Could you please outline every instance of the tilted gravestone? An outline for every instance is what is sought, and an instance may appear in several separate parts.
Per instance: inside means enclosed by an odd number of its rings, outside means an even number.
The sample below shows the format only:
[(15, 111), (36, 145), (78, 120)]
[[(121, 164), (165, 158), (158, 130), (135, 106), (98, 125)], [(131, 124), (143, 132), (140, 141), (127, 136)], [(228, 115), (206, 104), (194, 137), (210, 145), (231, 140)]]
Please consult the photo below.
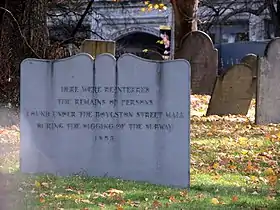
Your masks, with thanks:
[(115, 177), (130, 180), (148, 181), (152, 183), (183, 187), (189, 187), (190, 171), (189, 137), (190, 127), (190, 64), (184, 60), (164, 61), (160, 62), (147, 60), (128, 54), (123, 55), (116, 61), (112, 55), (108, 54), (99, 55), (95, 60), (88, 54), (79, 54), (68, 59), (58, 60), (48, 60), (26, 59), (21, 63), (21, 145), (20, 149), (21, 165), (21, 171), (27, 173), (49, 173), (61, 175), (70, 175), (74, 173), (85, 172), (91, 176), (102, 176)]
[(252, 77), (252, 71), (250, 67), (246, 64), (236, 64), (229, 69), (222, 75), (219, 77), (217, 77), (214, 89), (211, 97), (206, 115), (230, 115), (228, 114), (236, 115), (240, 114), (242, 115), (246, 115), (248, 111), (253, 94)]
[(193, 31), (188, 34), (182, 39), (181, 43), (180, 48), (175, 54), (175, 58), (181, 58), (185, 59), (189, 61), (191, 65), (191, 85), (192, 93), (197, 94), (211, 94), (213, 89), (218, 69), (218, 51), (214, 47), (213, 43), (210, 37), (205, 33), (201, 31)]
[(241, 59), (241, 63), (245, 63), (245, 64), (249, 65), (252, 71), (253, 80), (252, 84), (253, 88), (253, 97), (255, 97), (257, 89), (257, 71), (258, 59), (257, 55), (253, 54), (248, 54)]
[(280, 104), (280, 38), (277, 38), (270, 41), (267, 46), (265, 51), (264, 56), (259, 58), (258, 70), (257, 83), (256, 110), (256, 116), (255, 120), (257, 124), (261, 124), (278, 123), (280, 122), (280, 108), (279, 110)]
[(257, 61), (258, 63), (257, 55), (253, 54), (248, 54), (242, 58), (240, 62), (240, 63), (244, 63), (248, 65), (249, 65), (253, 72), (253, 77), (255, 77), (256, 79), (257, 73)]

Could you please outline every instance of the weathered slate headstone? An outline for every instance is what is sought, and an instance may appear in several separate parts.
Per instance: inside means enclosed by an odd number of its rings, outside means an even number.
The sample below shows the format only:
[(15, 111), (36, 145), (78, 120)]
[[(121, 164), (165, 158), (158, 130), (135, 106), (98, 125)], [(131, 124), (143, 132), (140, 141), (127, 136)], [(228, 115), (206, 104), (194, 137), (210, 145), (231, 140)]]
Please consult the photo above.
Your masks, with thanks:
[(252, 73), (253, 77), (255, 77), (256, 79), (257, 73), (257, 61), (258, 63), (257, 55), (253, 54), (248, 54), (242, 58), (240, 62), (240, 63), (244, 63), (248, 65), (249, 65), (253, 72), (253, 75)]
[(114, 41), (104, 40), (95, 40), (87, 39), (85, 40), (84, 40), (81, 46), (81, 52), (88, 53), (94, 57), (95, 57), (98, 55), (105, 53), (109, 53), (113, 55), (115, 55), (116, 47), (116, 45)]
[(21, 171), (28, 173), (49, 173), (63, 175), (69, 175), (83, 171), (92, 176), (99, 176), (118, 177), (123, 179), (147, 181), (152, 183), (183, 187), (189, 187), (189, 161), (190, 91), (190, 66), (186, 60), (165, 61), (159, 62), (142, 59), (132, 55), (126, 54), (122, 56), (116, 61), (112, 55), (103, 54), (94, 59), (88, 54), (80, 54), (63, 60), (45, 60), (27, 59), (22, 62), (21, 69)]
[(252, 71), (253, 80), (252, 84), (253, 88), (253, 97), (257, 96), (256, 95), (257, 87), (257, 71), (258, 59), (257, 55), (253, 54), (248, 54), (241, 59), (241, 63), (245, 63), (245, 64), (249, 65)]
[(270, 41), (267, 46), (265, 51), (264, 56), (259, 58), (258, 70), (257, 83), (256, 110), (256, 117), (255, 119), (257, 124), (261, 124), (278, 123), (280, 122), (280, 108), (279, 110), (280, 104), (280, 38), (277, 38)]
[(242, 115), (246, 115), (248, 111), (253, 94), (252, 77), (252, 71), (250, 67), (246, 64), (236, 64), (229, 69), (222, 75), (219, 77), (217, 77), (214, 89), (208, 106), (207, 115), (230, 115), (228, 114), (236, 115), (240, 114)]
[(199, 94), (210, 94), (212, 93), (216, 77), (218, 73), (218, 51), (214, 47), (213, 43), (210, 37), (205, 33), (201, 31), (193, 31), (188, 34), (182, 39), (181, 43), (180, 48), (175, 54), (175, 58), (181, 58), (185, 59), (189, 61), (191, 65), (191, 85), (192, 93)]

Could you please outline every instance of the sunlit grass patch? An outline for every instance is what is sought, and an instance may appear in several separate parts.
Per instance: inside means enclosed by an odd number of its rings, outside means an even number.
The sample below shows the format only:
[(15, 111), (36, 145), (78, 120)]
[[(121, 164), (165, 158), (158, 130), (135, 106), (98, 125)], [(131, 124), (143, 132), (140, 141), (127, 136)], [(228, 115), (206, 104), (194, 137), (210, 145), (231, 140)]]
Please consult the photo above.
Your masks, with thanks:
[[(63, 178), (59, 177), (49, 176), (34, 177), (34, 182), (29, 189), (30, 192), (35, 191), (35, 199), (32, 203), (28, 203), (33, 207), (37, 207), (73, 209), (81, 209), (85, 208), (92, 209), (99, 209), (103, 207), (107, 209), (138, 209), (146, 208), (150, 209), (161, 208), (169, 208), (173, 209), (178, 208), (188, 209), (191, 208), (210, 209), (214, 208), (225, 209), (229, 208), (236, 209), (242, 207), (249, 209), (271, 207), (276, 207), (280, 202), (276, 200), (279, 196), (275, 190), (269, 188), (253, 187), (247, 184), (245, 178), (241, 175), (224, 174), (219, 177), (217, 175), (199, 174), (192, 174), (191, 190), (189, 192), (183, 189), (177, 189), (137, 182), (106, 178), (92, 178), (80, 176), (76, 176)], [(213, 198), (217, 199), (219, 203), (213, 202)]]
[(261, 208), (276, 209), (279, 204), (279, 194), (280, 188), (278, 180), (279, 176), (279, 146), (277, 139), (263, 137), (261, 138), (247, 138), (243, 137), (235, 138), (216, 138), (211, 138), (205, 139), (193, 138), (191, 144), (191, 156), (192, 160), (191, 171), (191, 190), (171, 188), (139, 182), (126, 181), (117, 179), (103, 178), (93, 178), (85, 176), (60, 177), (50, 176), (38, 176), (33, 178), (26, 191), (33, 200), (30, 206), (72, 209), (84, 209), (82, 208), (95, 209), (103, 208), (110, 209), (154, 209), (158, 208), (183, 209), (252, 209)]

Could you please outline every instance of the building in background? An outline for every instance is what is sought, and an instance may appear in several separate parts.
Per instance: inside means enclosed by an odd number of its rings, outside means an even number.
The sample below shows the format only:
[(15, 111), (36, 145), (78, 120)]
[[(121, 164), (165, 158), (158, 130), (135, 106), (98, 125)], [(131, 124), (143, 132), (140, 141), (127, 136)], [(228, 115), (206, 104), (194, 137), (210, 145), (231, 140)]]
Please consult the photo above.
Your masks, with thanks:
[(199, 9), (198, 13), (200, 28), (204, 31), (209, 34), (215, 44), (227, 43), (231, 43), (243, 41), (261, 41), (273, 38), (274, 36), (273, 29), (273, 25), (270, 19), (269, 12), (264, 5), (265, 1), (261, 0), (254, 0), (250, 1), (246, 0), (201, 0)]
[[(142, 56), (144, 49), (150, 49), (162, 54), (162, 46), (158, 46), (158, 41), (162, 39), (160, 32), (162, 26), (172, 27), (172, 7), (169, 5), (161, 11), (157, 10), (143, 10), (144, 5), (143, 1), (121, 1), (119, 2), (107, 0), (96, 0), (93, 4), (90, 14), (86, 16), (85, 20), (78, 34), (81, 39), (89, 38), (94, 39), (112, 40), (117, 42), (117, 56), (124, 53), (133, 53)], [(256, 16), (246, 13), (237, 13), (229, 17), (230, 12), (239, 10), (245, 6), (250, 7), (254, 4), (257, 10), (258, 5), (255, 0), (251, 2), (236, 0), (238, 1), (212, 0), (203, 0), (209, 4), (201, 3), (198, 13), (199, 25), (199, 29), (204, 31), (209, 34), (215, 44), (228, 43), (253, 40), (252, 41), (267, 39), (273, 37), (272, 26), (270, 21), (268, 21), (268, 16), (266, 12), (262, 15)], [(74, 11), (67, 13), (67, 18), (60, 15), (58, 9), (54, 7), (53, 14), (49, 19), (50, 36), (55, 40), (62, 40), (68, 37), (75, 26), (79, 18)], [(86, 4), (80, 8), (80, 13), (85, 9)]]

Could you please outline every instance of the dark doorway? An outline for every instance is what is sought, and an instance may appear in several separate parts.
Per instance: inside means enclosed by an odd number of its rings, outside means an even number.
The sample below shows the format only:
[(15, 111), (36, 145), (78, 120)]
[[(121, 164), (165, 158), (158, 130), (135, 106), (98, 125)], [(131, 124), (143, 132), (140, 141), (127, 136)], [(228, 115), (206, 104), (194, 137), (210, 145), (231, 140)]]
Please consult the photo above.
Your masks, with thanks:
[(146, 50), (151, 51), (158, 53), (163, 54), (164, 50), (164, 45), (159, 43), (160, 39), (162, 38), (153, 35), (141, 32), (137, 32), (133, 33), (123, 37), (116, 42), (116, 57), (118, 57), (123, 54), (126, 53), (131, 53), (137, 55), (137, 56), (145, 58), (145, 52)]

